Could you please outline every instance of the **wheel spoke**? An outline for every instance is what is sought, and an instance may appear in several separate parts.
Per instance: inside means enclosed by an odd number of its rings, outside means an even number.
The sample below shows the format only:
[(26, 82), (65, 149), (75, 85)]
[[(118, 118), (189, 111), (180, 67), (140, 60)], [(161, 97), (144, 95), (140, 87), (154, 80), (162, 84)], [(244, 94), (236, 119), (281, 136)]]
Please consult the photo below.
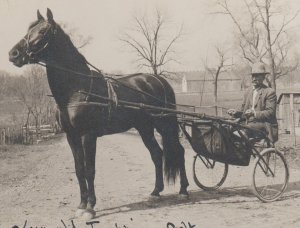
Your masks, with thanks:
[(289, 176), (289, 173), (286, 161), (283, 155), (274, 148), (270, 148), (262, 151), (258, 157), (257, 157), (253, 172), (253, 182), (252, 184), (254, 192), (259, 199), (265, 202), (273, 201), (277, 199), (282, 195), (286, 188)]
[(226, 178), (228, 170), (228, 165), (223, 163), (217, 162), (213, 160), (202, 157), (199, 155), (194, 158), (193, 171), (195, 183), (201, 188), (205, 190), (215, 190), (219, 188), (222, 185)]
[[(262, 196), (263, 195), (267, 196), (271, 194), (273, 195), (274, 194), (277, 194), (281, 191), (271, 188), (268, 187), (270, 186), (265, 186), (265, 188), (264, 186), (260, 192)], [(266, 194), (263, 193), (267, 192), (266, 193)], [(273, 192), (273, 194), (271, 193)]]

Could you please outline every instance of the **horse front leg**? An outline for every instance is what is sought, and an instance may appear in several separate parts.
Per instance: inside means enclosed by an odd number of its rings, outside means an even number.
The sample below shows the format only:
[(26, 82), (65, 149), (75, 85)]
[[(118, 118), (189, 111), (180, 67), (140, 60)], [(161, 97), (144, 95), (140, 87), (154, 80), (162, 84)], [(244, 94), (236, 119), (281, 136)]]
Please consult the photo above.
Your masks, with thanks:
[(88, 199), (88, 190), (86, 181), (85, 176), (84, 155), (81, 138), (79, 135), (75, 134), (67, 133), (67, 139), (72, 151), (74, 159), (76, 175), (79, 183), (80, 191), (80, 196), (81, 198), (80, 203), (76, 212), (76, 217), (80, 217), (85, 211), (87, 207)]
[(84, 212), (83, 217), (88, 220), (94, 218), (95, 214), (94, 207), (96, 203), (96, 199), (94, 186), (95, 172), (95, 165), (96, 145), (97, 138), (96, 134), (94, 134), (90, 133), (83, 136), (82, 137), (82, 141), (85, 158), (85, 176), (87, 184), (88, 190), (88, 194), (86, 211)]

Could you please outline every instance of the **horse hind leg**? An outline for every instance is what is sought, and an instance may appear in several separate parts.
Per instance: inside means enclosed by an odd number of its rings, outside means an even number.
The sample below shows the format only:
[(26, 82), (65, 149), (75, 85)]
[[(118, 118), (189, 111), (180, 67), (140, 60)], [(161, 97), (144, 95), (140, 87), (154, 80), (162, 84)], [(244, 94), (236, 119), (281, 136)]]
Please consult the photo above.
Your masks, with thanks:
[(175, 182), (176, 177), (179, 172), (180, 178), (180, 189), (179, 194), (183, 196), (188, 196), (187, 188), (189, 184), (186, 174), (185, 164), (185, 160), (184, 156), (185, 152), (183, 147), (180, 142), (178, 132), (179, 130), (177, 121), (174, 117), (170, 119), (165, 119), (161, 121), (157, 126), (157, 131), (161, 134), (162, 138), (165, 163), (165, 173), (168, 181), (172, 181)]
[(140, 128), (138, 130), (145, 145), (149, 151), (151, 155), (152, 160), (155, 166), (155, 174), (156, 178), (154, 190), (152, 191), (151, 196), (158, 197), (160, 196), (160, 192), (162, 192), (164, 188), (163, 177), (163, 168), (162, 163), (163, 165), (162, 158), (163, 153), (162, 151), (154, 136), (154, 128), (149, 126), (146, 127)]

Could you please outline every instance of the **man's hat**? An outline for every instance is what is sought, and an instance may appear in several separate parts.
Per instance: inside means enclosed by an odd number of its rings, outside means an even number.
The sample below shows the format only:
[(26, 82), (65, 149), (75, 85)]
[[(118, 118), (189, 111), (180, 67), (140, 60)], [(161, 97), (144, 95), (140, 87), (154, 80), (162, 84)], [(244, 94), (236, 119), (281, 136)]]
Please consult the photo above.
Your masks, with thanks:
[(269, 72), (267, 72), (264, 64), (260, 62), (257, 62), (253, 64), (251, 73), (252, 75), (255, 74), (269, 74)]

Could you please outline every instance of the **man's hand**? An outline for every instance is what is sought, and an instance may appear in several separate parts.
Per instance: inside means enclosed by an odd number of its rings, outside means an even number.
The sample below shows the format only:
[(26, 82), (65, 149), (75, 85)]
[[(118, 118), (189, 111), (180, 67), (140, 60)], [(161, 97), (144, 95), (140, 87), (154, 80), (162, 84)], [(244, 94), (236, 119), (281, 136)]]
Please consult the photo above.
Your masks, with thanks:
[(255, 116), (255, 114), (254, 110), (250, 109), (249, 109), (245, 111), (244, 115), (245, 115), (247, 119), (253, 116)]
[(235, 116), (237, 114), (237, 110), (235, 109), (228, 109), (227, 112), (227, 114), (231, 116)]

